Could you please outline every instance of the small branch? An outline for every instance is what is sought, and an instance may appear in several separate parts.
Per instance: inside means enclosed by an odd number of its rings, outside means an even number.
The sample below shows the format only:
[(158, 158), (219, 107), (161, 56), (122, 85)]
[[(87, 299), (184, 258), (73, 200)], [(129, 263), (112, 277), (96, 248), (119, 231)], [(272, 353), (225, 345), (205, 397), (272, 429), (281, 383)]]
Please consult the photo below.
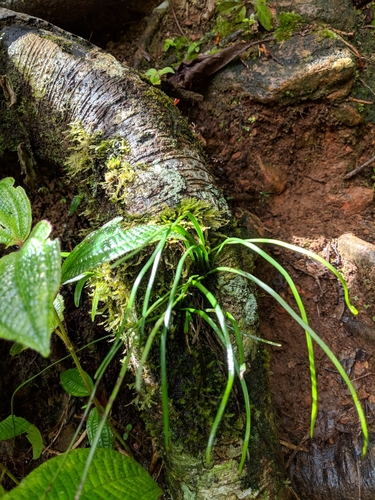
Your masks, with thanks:
[(370, 165), (375, 162), (375, 156), (374, 156), (358, 167), (348, 173), (342, 178), (347, 179), (348, 179), (352, 177), (358, 173), (366, 167)]
[(375, 93), (374, 92), (369, 85), (366, 84), (363, 80), (359, 78), (359, 80), (364, 86), (368, 88), (368, 91), (369, 89), (371, 93), (375, 96)]
[(179, 30), (182, 35), (182, 36), (186, 37), (186, 36), (180, 25), (176, 15), (176, 13), (173, 5), (174, 1), (172, 0), (170, 0), (170, 5), (173, 16), (177, 26)]
[(21, 484), (20, 483), (15, 477), (8, 469), (4, 464), (0, 463), (0, 470), (5, 474), (17, 485)]
[(293, 452), (286, 465), (285, 464), (285, 468), (287, 471), (299, 450), (300, 451), (301, 451), (302, 445), (310, 438), (309, 434), (308, 434), (304, 436), (296, 448)]
[(334, 28), (330, 27), (329, 29), (334, 32), (342, 36), (347, 36), (351, 37), (354, 36), (355, 33), (353, 32), (344, 32)]
[(358, 59), (358, 63), (359, 67), (363, 68), (364, 66), (364, 65), (361, 54), (359, 52), (353, 45), (348, 42), (341, 36), (337, 30), (332, 30), (335, 31), (337, 33), (340, 40), (355, 54)]
[(354, 102), (361, 103), (359, 104), (373, 105), (374, 103), (375, 102), (359, 99), (353, 97), (349, 97), (349, 101), (350, 100)]

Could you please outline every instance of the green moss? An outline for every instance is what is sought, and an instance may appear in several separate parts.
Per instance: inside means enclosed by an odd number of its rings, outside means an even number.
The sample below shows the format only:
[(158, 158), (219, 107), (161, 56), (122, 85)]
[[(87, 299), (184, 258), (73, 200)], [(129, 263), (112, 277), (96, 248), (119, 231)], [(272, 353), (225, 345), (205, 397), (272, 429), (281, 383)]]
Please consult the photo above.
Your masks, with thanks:
[[(71, 147), (70, 146), (71, 153), (65, 162), (65, 166), (69, 177), (73, 178), (77, 181), (81, 188), (88, 190), (90, 195), (89, 198), (95, 197), (99, 186), (105, 190), (109, 199), (120, 204), (126, 200), (126, 188), (135, 178), (135, 167), (139, 168), (140, 164), (133, 166), (127, 161), (130, 154), (130, 148), (128, 142), (124, 139), (120, 137), (116, 137), (109, 139), (104, 139), (102, 131), (91, 131), (84, 128), (80, 122), (70, 123), (70, 128), (67, 134)], [(99, 179), (103, 179), (102, 183)]]
[[(165, 224), (174, 222), (179, 218), (189, 213), (193, 215), (197, 220), (203, 232), (209, 229), (217, 229), (227, 224), (224, 214), (219, 210), (203, 200), (198, 200), (194, 198), (187, 198), (174, 207), (167, 207), (153, 219), (153, 222)], [(188, 218), (181, 221), (181, 223), (184, 227), (193, 229), (193, 224)]]
[(305, 22), (302, 16), (293, 12), (283, 12), (278, 15), (278, 21), (279, 25), (274, 34), (277, 41), (281, 41), (286, 40), (292, 37), (294, 31), (297, 31)]
[(72, 46), (72, 42), (67, 39), (68, 38), (58, 36), (52, 33), (47, 33), (49, 34), (41, 34), (40, 37), (44, 39), (50, 40), (60, 47), (64, 52), (68, 53), (72, 53), (73, 48)]

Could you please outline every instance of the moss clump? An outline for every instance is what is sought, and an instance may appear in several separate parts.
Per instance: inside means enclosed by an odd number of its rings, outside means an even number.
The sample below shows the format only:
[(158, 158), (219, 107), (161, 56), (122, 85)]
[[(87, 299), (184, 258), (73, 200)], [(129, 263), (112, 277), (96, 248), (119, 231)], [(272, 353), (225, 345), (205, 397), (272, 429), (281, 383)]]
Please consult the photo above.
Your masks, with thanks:
[(75, 179), (83, 190), (89, 193), (89, 197), (95, 197), (99, 186), (103, 188), (112, 202), (124, 202), (126, 195), (126, 188), (135, 178), (134, 166), (129, 163), (128, 158), (131, 152), (128, 142), (123, 137), (116, 137), (109, 139), (104, 139), (102, 131), (93, 131), (87, 130), (80, 122), (70, 123), (70, 128), (67, 134), (70, 143), (72, 144), (70, 148), (71, 153), (65, 163), (68, 176)]
[(294, 31), (297, 31), (305, 22), (302, 16), (293, 12), (283, 12), (278, 15), (278, 21), (279, 25), (275, 32), (275, 37), (277, 41), (281, 41), (286, 40), (292, 37)]
[[(165, 224), (176, 222), (175, 221), (179, 218), (189, 213), (195, 217), (199, 224), (202, 231), (209, 229), (217, 229), (227, 224), (228, 221), (225, 218), (222, 212), (205, 201), (192, 198), (187, 198), (174, 207), (166, 207), (157, 217), (153, 222)], [(181, 221), (182, 226), (193, 229), (193, 223), (187, 218)]]

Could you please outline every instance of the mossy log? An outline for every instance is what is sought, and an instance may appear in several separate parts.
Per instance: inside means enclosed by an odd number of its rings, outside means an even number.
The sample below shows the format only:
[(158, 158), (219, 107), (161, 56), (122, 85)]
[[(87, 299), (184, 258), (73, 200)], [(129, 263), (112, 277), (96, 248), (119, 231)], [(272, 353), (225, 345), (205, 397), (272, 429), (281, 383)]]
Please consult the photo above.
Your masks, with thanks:
[[(123, 66), (112, 57), (94, 46), (39, 19), (0, 8), (1, 41), (0, 66), (2, 95), (0, 101), (1, 112), (0, 127), (2, 147), (19, 150), (20, 143), (31, 161), (23, 161), (28, 180), (36, 182), (38, 174), (33, 157), (48, 160), (51, 165), (60, 166), (85, 190), (90, 199), (86, 211), (96, 223), (102, 223), (116, 215), (122, 215), (126, 221), (155, 218), (167, 207), (172, 209), (185, 200), (195, 198), (222, 215), (220, 219), (212, 221), (217, 233), (238, 234), (227, 205), (204, 159), (199, 145), (190, 128), (168, 97), (148, 84), (133, 70)], [(220, 353), (206, 341), (196, 357), (187, 351), (183, 332), (177, 330), (168, 344), (168, 366), (173, 445), (170, 453), (163, 453), (158, 377), (151, 364), (148, 368), (154, 391), (155, 403), (145, 413), (147, 428), (157, 438), (165, 461), (172, 499), (285, 499), (288, 495), (284, 481), (267, 377), (267, 358), (262, 348), (250, 338), (246, 339), (247, 382), (252, 406), (252, 433), (248, 463), (241, 476), (237, 473), (244, 425), (240, 410), (241, 397), (234, 396), (230, 405), (232, 415), (227, 417), (215, 443), (213, 467), (205, 468), (203, 459), (209, 425), (218, 407), (200, 400), (195, 384), (204, 381), (206, 399), (220, 390)], [(239, 322), (242, 330), (248, 333), (256, 332), (256, 304), (251, 287), (242, 278), (218, 278), (214, 284), (218, 296)], [(232, 250), (224, 256), (228, 264), (237, 266), (241, 257)]]

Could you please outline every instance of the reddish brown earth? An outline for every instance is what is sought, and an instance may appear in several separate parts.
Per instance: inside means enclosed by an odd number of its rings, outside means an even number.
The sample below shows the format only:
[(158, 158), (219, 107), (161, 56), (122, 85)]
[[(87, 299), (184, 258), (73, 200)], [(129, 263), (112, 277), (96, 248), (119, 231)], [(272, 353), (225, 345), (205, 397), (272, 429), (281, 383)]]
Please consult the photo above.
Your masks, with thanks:
[[(342, 291), (334, 277), (318, 264), (296, 253), (269, 246), (268, 251), (290, 274), (296, 284), (305, 305), (311, 326), (332, 350), (344, 365), (357, 390), (371, 429), (374, 423), (375, 397), (375, 360), (373, 356), (375, 337), (374, 283), (352, 263), (344, 260), (337, 251), (337, 238), (348, 232), (371, 243), (375, 241), (372, 166), (348, 181), (343, 178), (345, 174), (371, 157), (374, 149), (374, 125), (370, 123), (351, 128), (339, 125), (335, 120), (335, 107), (322, 103), (304, 103), (292, 108), (266, 107), (249, 102), (232, 94), (226, 94), (219, 105), (211, 106), (209, 98), (190, 114), (196, 130), (205, 140), (208, 158), (238, 218), (246, 210), (258, 216), (263, 223), (265, 236), (299, 245), (317, 253), (329, 261), (344, 274), (349, 286), (351, 300), (359, 312), (356, 319), (344, 305)], [(274, 300), (261, 291), (258, 296), (261, 334), (264, 338), (280, 343), (281, 347), (269, 347), (271, 358), (271, 381), (285, 460), (289, 466), (293, 445), (298, 445), (308, 438), (311, 401), (307, 352), (304, 332)], [(315, 349), (318, 377), (319, 411), (315, 429), (315, 438), (318, 445), (333, 444), (340, 433), (360, 434), (358, 419), (352, 400), (338, 373), (319, 347)], [(293, 296), (281, 275), (268, 264), (259, 259), (255, 274), (275, 289), (288, 303), (293, 304)]]

